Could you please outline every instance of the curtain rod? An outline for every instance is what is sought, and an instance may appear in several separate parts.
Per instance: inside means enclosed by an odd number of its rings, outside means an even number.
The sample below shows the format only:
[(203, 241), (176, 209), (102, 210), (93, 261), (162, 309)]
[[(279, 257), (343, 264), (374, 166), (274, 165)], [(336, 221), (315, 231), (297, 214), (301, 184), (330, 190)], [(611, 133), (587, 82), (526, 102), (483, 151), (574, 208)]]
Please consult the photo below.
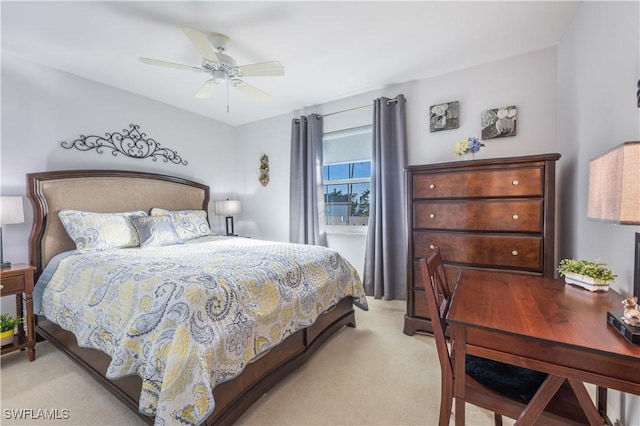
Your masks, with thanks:
[[(347, 109), (333, 112), (317, 116), (319, 117), (317, 118), (321, 118), (337, 114), (351, 111), (365, 108), (374, 106), (372, 105), (374, 104), (367, 104), (369, 105), (364, 105)], [(390, 103), (394, 103), (398, 102), (397, 96), (396, 98), (390, 99), (386, 102), (386, 105), (389, 105)]]
[[(317, 119), (322, 118), (333, 115), (351, 111), (365, 108), (374, 106), (372, 105), (374, 104), (367, 104), (369, 105), (364, 105), (347, 109), (333, 112), (321, 115), (317, 115)], [(387, 100), (386, 104), (387, 106), (392, 103), (396, 103), (398, 102), (398, 98), (397, 97), (392, 99)], [(295, 122), (298, 123), (300, 119), (295, 119)]]

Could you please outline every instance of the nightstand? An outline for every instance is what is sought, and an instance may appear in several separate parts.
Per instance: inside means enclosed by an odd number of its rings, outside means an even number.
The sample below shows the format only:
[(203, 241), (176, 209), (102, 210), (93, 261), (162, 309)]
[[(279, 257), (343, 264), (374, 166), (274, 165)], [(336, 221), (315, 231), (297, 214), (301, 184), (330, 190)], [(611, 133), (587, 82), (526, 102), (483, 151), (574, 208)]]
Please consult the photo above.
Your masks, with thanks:
[[(1, 283), (0, 292), (0, 297), (16, 295), (16, 311), (17, 315), (23, 315), (24, 322), (18, 325), (18, 332), (14, 337), (13, 343), (1, 347), (1, 354), (12, 352), (16, 350), (28, 349), (28, 356), (30, 361), (35, 360), (35, 320), (33, 310), (33, 302), (32, 297), (34, 286), (34, 272), (36, 268), (34, 266), (23, 264), (14, 264), (9, 267), (0, 269), (0, 279)], [(23, 313), (23, 296), (26, 303), (26, 312)], [(26, 322), (26, 336), (24, 327)]]

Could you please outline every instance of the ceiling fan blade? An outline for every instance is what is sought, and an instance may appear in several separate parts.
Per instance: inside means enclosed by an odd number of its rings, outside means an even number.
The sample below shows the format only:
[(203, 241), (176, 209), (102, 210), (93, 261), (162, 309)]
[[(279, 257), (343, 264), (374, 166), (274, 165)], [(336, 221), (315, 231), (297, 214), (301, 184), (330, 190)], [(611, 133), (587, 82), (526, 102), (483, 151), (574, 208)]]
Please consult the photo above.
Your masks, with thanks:
[(153, 59), (142, 57), (140, 57), (139, 60), (144, 63), (147, 64), (166, 67), (180, 69), (189, 70), (195, 72), (205, 72), (202, 68), (186, 65), (180, 64), (164, 61)]
[(218, 85), (214, 80), (210, 80), (206, 82), (205, 82), (203, 86), (198, 90), (194, 96), (194, 97), (199, 98), (204, 98), (202, 99), (210, 98), (218, 86)]
[(272, 97), (268, 94), (247, 83), (243, 81), (235, 78), (232, 82), (233, 86), (248, 95), (257, 100), (263, 102), (268, 102)]
[(284, 67), (277, 61), (270, 62), (260, 63), (238, 66), (237, 69), (241, 72), (242, 76), (280, 76), (284, 75)]
[(201, 32), (191, 28), (187, 27), (183, 27), (182, 30), (185, 34), (190, 40), (194, 46), (203, 57), (211, 61), (220, 62), (213, 47), (209, 41), (207, 35)]

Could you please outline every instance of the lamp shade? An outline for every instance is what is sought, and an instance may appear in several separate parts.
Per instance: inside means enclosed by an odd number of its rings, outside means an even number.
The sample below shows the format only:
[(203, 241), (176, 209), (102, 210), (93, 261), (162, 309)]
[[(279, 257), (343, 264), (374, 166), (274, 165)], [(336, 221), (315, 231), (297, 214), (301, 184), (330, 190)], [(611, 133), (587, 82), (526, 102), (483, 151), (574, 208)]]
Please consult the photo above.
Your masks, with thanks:
[(241, 213), (241, 205), (240, 201), (236, 200), (220, 200), (214, 202), (214, 210), (216, 215), (222, 215), (226, 216), (235, 215)]
[(0, 199), (0, 224), (4, 225), (7, 224), (18, 224), (24, 222), (24, 214), (22, 196), (2, 196)]
[(622, 144), (590, 161), (589, 174), (588, 209), (587, 215), (588, 219), (627, 225), (640, 225), (640, 141), (635, 141)]

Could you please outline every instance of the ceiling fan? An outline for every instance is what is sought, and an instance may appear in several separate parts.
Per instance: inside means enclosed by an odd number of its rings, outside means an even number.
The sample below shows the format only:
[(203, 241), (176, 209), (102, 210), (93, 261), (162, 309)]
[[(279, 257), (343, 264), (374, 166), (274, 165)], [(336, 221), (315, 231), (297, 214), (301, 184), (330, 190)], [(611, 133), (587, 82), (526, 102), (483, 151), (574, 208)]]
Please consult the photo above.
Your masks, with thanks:
[[(218, 86), (225, 84), (227, 88), (227, 99), (228, 101), (228, 86), (233, 87), (259, 101), (267, 101), (271, 99), (270, 95), (245, 82), (241, 77), (269, 76), (284, 76), (284, 68), (279, 62), (275, 61), (238, 66), (233, 58), (223, 53), (230, 45), (230, 38), (220, 33), (207, 34), (191, 28), (185, 27), (181, 29), (202, 56), (202, 66), (198, 67), (142, 57), (138, 59), (146, 64), (186, 70), (201, 73), (208, 73), (211, 77), (195, 94), (195, 98), (210, 98)], [(227, 102), (227, 112), (230, 110)]]

